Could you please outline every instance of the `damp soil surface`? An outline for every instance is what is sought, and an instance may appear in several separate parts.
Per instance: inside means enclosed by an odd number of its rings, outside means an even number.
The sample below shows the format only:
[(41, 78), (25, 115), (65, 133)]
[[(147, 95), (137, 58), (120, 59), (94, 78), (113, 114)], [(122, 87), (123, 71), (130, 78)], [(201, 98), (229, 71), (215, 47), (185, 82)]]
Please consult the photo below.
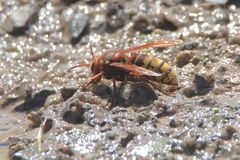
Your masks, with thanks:
[[(230, 0), (151, 0), (147, 1), (139, 0), (118, 1), (96, 0), (87, 0), (83, 1), (73, 0), (42, 0), (0, 0), (0, 107), (0, 159), (132, 159), (234, 159), (240, 157), (240, 18), (240, 5), (238, 1)], [(137, 54), (145, 53), (159, 58), (171, 65), (176, 72), (179, 85), (177, 89), (169, 85), (163, 85), (162, 89), (157, 89), (145, 82), (117, 82), (117, 92), (113, 91), (112, 81), (106, 79), (85, 89), (78, 87), (88, 82), (93, 75), (89, 67), (83, 67), (68, 71), (68, 69), (77, 64), (88, 64), (92, 62), (92, 52), (97, 56), (107, 51), (124, 49), (162, 40), (179, 40), (183, 41), (175, 46), (164, 48), (149, 48), (142, 50)]]

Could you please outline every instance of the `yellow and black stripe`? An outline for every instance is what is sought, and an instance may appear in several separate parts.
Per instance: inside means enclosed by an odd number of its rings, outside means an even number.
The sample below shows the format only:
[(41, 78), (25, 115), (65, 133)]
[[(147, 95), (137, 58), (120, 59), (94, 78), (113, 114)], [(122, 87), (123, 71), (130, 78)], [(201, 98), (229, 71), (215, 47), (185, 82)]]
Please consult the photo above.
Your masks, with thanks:
[(169, 64), (160, 59), (156, 57), (152, 57), (145, 54), (136, 54), (134, 58), (132, 59), (132, 63), (138, 66), (143, 67), (152, 71), (154, 71), (162, 74), (162, 76), (158, 77), (149, 77), (151, 80), (159, 82), (170, 85), (178, 85), (178, 81), (177, 80), (175, 71), (172, 68)]

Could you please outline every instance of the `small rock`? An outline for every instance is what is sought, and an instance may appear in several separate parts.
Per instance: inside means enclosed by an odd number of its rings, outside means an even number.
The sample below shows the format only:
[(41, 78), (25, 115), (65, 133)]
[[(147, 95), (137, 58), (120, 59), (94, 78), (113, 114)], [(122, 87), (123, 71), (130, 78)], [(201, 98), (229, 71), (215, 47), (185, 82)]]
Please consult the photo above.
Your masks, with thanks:
[(240, 55), (236, 55), (235, 60), (234, 58), (234, 63), (239, 64), (240, 64)]
[(216, 23), (223, 24), (228, 24), (230, 20), (229, 21), (229, 16), (228, 12), (229, 13), (227, 9), (223, 8), (218, 8), (214, 9), (212, 13), (215, 18)]
[(203, 76), (196, 74), (194, 80), (194, 84), (196, 88), (197, 94), (198, 95), (202, 95), (206, 94), (213, 89), (214, 85), (214, 79), (213, 75), (203, 75)]
[(227, 5), (234, 5), (239, 8), (240, 6), (240, 1), (234, 0), (228, 0)]
[(83, 123), (85, 119), (84, 118), (84, 114), (87, 109), (84, 107), (82, 102), (81, 102), (77, 99), (75, 100), (69, 104), (66, 104), (61, 112), (61, 116), (63, 119), (65, 121), (69, 123), (75, 124), (79, 124)]
[[(26, 148), (26, 144), (22, 143), (16, 143), (18, 144), (11, 145), (9, 148), (9, 149), (8, 153), (11, 158), (15, 160), (17, 155), (14, 154), (20, 151), (25, 149)], [(17, 160), (19, 159), (17, 156)]]
[(13, 34), (14, 35), (20, 35), (24, 33), (28, 28), (30, 24), (32, 24), (37, 20), (38, 16), (39, 7), (36, 5), (31, 4), (27, 4), (25, 5), (20, 7), (16, 9), (11, 10), (8, 16), (5, 21), (4, 26), (0, 27), (6, 29), (6, 31)]
[(226, 140), (230, 140), (231, 139), (233, 134), (238, 131), (233, 127), (234, 126), (229, 125), (227, 126), (226, 126), (222, 132), (221, 137)]
[(186, 42), (188, 43), (184, 43), (181, 49), (182, 50), (192, 50), (197, 48), (199, 44), (200, 43), (194, 42)]
[(64, 88), (60, 89), (60, 92), (63, 99), (65, 101), (71, 97), (73, 96), (73, 95), (77, 90), (77, 88)]
[(218, 66), (220, 67), (216, 70), (221, 73), (228, 71), (226, 70), (228, 69), (224, 66)]
[(43, 105), (44, 107), (45, 102), (48, 97), (49, 96), (56, 93), (54, 92), (56, 91), (48, 89), (44, 89), (32, 95), (30, 95), (26, 96), (24, 103), (19, 105), (13, 110), (22, 112), (31, 110), (42, 107)]
[(236, 35), (229, 38), (229, 44), (233, 44), (240, 45), (240, 35)]
[(182, 94), (189, 98), (196, 96), (196, 89), (195, 89), (192, 87), (187, 87), (182, 90)]
[(179, 53), (176, 58), (177, 62), (177, 66), (181, 68), (189, 63), (190, 61), (193, 57), (193, 52), (191, 51), (183, 51)]
[(148, 84), (144, 83), (140, 83), (134, 82), (136, 83), (127, 82), (129, 83), (122, 83), (119, 90), (120, 92), (120, 96), (123, 100), (125, 105), (132, 105), (130, 104), (139, 105), (148, 105), (152, 103), (153, 101), (157, 99), (157, 97), (154, 91)]
[(107, 6), (106, 16), (107, 22), (107, 26), (106, 31), (111, 33), (124, 26), (126, 22), (129, 18), (128, 14), (125, 12), (124, 7), (119, 1), (114, 0), (114, 1), (109, 2)]
[(9, 149), (8, 154), (12, 159), (13, 156), (13, 158), (17, 156), (19, 156), (18, 153), (20, 151), (26, 149), (29, 144), (34, 142), (36, 140), (26, 139), (21, 139), (17, 137), (9, 137), (7, 141), (9, 145)]
[(187, 154), (193, 154), (195, 152), (197, 143), (196, 142), (196, 138), (192, 137), (185, 137), (181, 145), (181, 147), (182, 147), (184, 152)]
[(106, 21), (106, 17), (103, 15), (97, 15), (93, 18), (95, 19), (92, 19), (90, 28), (95, 31), (104, 32), (105, 32), (107, 23)]
[(169, 123), (169, 125), (171, 128), (175, 128), (179, 125), (177, 121), (175, 119), (171, 119)]
[(60, 152), (69, 156), (73, 156), (74, 154), (73, 150), (68, 146), (64, 146), (66, 147), (59, 148), (58, 151), (60, 151)]
[(46, 118), (48, 119), (45, 119), (41, 126), (42, 128), (43, 126), (43, 134), (44, 134), (50, 131), (53, 126), (53, 120), (50, 118)]
[(135, 133), (131, 132), (125, 132), (125, 133), (120, 135), (121, 139), (120, 142), (123, 148), (124, 147), (125, 148), (130, 141), (133, 140), (134, 137), (136, 136)]
[(191, 61), (192, 64), (195, 65), (196, 65), (200, 63), (201, 59), (199, 56), (194, 56)]
[(187, 5), (192, 5), (193, 1), (194, 0), (181, 0), (180, 3)]
[(158, 17), (154, 18), (152, 24), (153, 22), (153, 25), (157, 28), (161, 28), (159, 29), (165, 30), (176, 31), (178, 28), (178, 23), (176, 19), (168, 17), (163, 14), (160, 14)]
[(34, 112), (30, 113), (27, 117), (28, 121), (29, 119), (31, 123), (30, 124), (31, 129), (32, 128), (36, 128), (39, 127), (42, 121), (42, 116), (41, 118), (42, 114), (43, 113), (39, 113)]
[(133, 26), (133, 30), (139, 31), (144, 34), (148, 34), (152, 32), (155, 28), (151, 23), (149, 19), (146, 15), (138, 15), (134, 17), (133, 20), (134, 24)]
[(115, 140), (115, 138), (119, 135), (115, 132), (113, 131), (109, 131), (106, 133), (106, 137), (110, 140)]
[(137, 117), (137, 122), (140, 124), (138, 125), (142, 125), (145, 121), (148, 121), (150, 117), (148, 116), (150, 115), (145, 114), (141, 113), (143, 114), (139, 114)]
[(107, 119), (105, 111), (98, 109), (95, 108), (91, 109), (84, 114), (85, 119), (88, 123), (89, 125), (93, 126), (98, 125), (103, 126), (107, 123), (108, 119)]
[(112, 92), (113, 92), (111, 87), (108, 86), (110, 85), (99, 84), (97, 84), (93, 86), (92, 91), (93, 93), (100, 97), (104, 99), (110, 100), (110, 99), (112, 96)]
[(204, 125), (204, 120), (202, 119), (197, 122), (197, 127), (202, 128)]
[(207, 2), (213, 4), (226, 4), (228, 0), (204, 0)]
[(29, 51), (29, 53), (26, 58), (26, 60), (31, 62), (35, 62), (41, 59), (45, 58), (49, 58), (50, 57), (50, 53), (52, 53), (48, 50), (42, 53), (38, 53), (32, 49)]
[(64, 2), (64, 4), (69, 5), (78, 1), (80, 0), (60, 0)]
[(176, 110), (174, 106), (169, 105), (165, 104), (162, 104), (158, 102), (156, 103), (155, 104), (153, 111), (151, 112), (153, 116), (157, 117), (158, 118), (166, 116), (173, 116), (176, 112)]
[(85, 0), (86, 3), (90, 5), (95, 5), (102, 2), (101, 0)]
[(87, 33), (87, 28), (89, 19), (87, 15), (83, 13), (79, 12), (80, 13), (75, 14), (72, 19), (71, 19), (69, 23), (68, 30), (69, 39), (70, 39), (72, 43), (77, 43), (80, 39), (82, 35)]

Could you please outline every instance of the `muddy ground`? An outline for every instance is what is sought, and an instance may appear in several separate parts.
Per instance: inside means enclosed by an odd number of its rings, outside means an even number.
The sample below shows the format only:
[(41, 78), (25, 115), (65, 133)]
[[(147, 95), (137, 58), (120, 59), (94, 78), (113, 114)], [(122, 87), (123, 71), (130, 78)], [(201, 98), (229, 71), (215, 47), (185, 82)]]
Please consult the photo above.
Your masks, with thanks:
[[(89, 0), (82, 1), (72, 0), (0, 0), (0, 75), (0, 101), (1, 107), (0, 124), (0, 159), (147, 159), (238, 159), (240, 155), (240, 10), (240, 3), (236, 0), (169, 0), (133, 0), (123, 1)], [(176, 72), (179, 83), (179, 88), (167, 95), (145, 83), (138, 82), (117, 82), (117, 88), (119, 92), (115, 99), (115, 104), (111, 103), (113, 92), (111, 81), (104, 79), (99, 83), (85, 90), (79, 89), (80, 85), (85, 83), (92, 77), (90, 68), (84, 67), (67, 72), (69, 68), (78, 63), (90, 63), (92, 59), (89, 45), (90, 41), (95, 56), (100, 55), (108, 50), (123, 49), (151, 42), (171, 39), (181, 39), (182, 43), (173, 47), (165, 48), (145, 49), (140, 53), (147, 53), (160, 58), (171, 65)], [(162, 90), (169, 90), (172, 86), (164, 86)]]

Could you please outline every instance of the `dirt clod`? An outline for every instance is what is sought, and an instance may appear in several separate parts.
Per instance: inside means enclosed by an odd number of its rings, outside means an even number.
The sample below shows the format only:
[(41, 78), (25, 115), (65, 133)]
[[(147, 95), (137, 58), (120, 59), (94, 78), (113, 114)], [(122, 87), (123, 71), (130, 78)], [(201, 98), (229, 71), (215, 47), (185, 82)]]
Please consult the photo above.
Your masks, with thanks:
[(221, 137), (226, 140), (227, 140), (231, 139), (233, 134), (238, 131), (235, 129), (236, 128), (230, 125), (229, 125), (227, 126), (223, 129)]

